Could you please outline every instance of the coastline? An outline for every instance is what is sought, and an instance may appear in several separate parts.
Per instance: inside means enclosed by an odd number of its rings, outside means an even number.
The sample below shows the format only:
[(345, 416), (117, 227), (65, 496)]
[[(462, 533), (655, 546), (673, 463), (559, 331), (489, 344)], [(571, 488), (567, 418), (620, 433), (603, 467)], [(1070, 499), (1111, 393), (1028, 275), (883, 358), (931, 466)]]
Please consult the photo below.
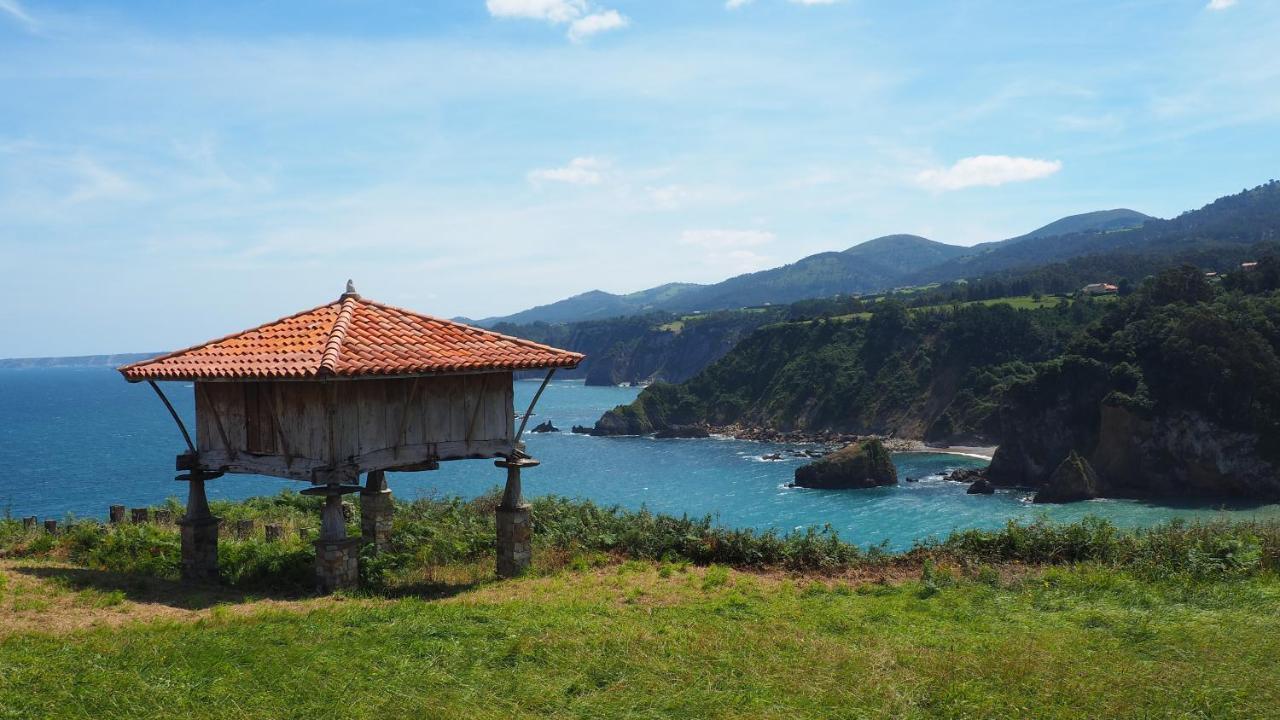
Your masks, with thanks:
[(922, 440), (826, 431), (815, 432), (795, 431), (782, 431), (737, 425), (708, 428), (713, 435), (725, 436), (740, 440), (789, 444), (811, 444), (824, 445), (833, 450), (864, 439), (878, 438), (890, 452), (899, 453), (903, 452), (950, 454), (976, 458), (991, 461), (998, 446), (936, 446), (927, 444)]

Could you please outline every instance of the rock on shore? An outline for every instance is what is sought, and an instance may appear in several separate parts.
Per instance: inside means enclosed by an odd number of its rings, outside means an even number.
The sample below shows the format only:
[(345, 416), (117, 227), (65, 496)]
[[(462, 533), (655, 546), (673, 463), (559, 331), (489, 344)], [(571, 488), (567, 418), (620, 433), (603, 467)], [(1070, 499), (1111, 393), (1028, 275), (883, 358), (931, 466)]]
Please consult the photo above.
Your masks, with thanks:
[(879, 440), (871, 439), (849, 445), (814, 462), (796, 469), (793, 486), (820, 489), (857, 489), (898, 484), (897, 472), (889, 453)]

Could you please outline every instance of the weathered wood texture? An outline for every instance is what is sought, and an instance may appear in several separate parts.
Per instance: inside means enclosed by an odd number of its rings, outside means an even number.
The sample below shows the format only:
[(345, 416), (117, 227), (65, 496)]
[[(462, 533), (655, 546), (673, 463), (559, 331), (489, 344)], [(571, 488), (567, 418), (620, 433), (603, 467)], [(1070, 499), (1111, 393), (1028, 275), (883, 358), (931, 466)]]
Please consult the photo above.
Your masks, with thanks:
[(514, 402), (511, 372), (451, 376), (320, 382), (291, 381), (230, 383), (226, 382), (196, 383), (196, 440), (202, 469), (257, 473), (313, 481), (316, 470), (342, 468), (351, 473), (414, 468), (433, 461), (504, 456), (512, 451), (514, 434)]

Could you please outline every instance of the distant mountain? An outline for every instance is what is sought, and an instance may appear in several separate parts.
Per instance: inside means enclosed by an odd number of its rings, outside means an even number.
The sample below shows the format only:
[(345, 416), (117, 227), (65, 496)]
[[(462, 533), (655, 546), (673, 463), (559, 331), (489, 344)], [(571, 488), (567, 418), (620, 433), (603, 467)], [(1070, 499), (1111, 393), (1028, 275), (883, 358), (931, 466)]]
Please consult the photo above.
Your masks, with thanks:
[(114, 367), (155, 357), (164, 353), (159, 351), (150, 353), (139, 353), (61, 357), (11, 358), (0, 359), (0, 369), (30, 368), (73, 367)]
[(1147, 218), (1141, 225), (1125, 229), (1099, 230), (1093, 227), (1062, 235), (1015, 238), (1004, 242), (975, 246), (975, 253), (926, 267), (904, 278), (904, 283), (915, 284), (979, 277), (1001, 272), (1018, 271), (1088, 256), (1118, 253), (1152, 256), (1181, 254), (1215, 247), (1250, 245), (1280, 240), (1280, 182), (1272, 182), (1219, 199), (1199, 209), (1186, 212), (1170, 220)]
[(901, 234), (879, 237), (838, 252), (826, 252), (808, 256), (788, 265), (733, 277), (711, 285), (673, 283), (626, 295), (618, 295), (596, 290), (508, 316), (487, 318), (477, 322), (487, 328), (500, 323), (525, 324), (535, 322), (563, 323), (623, 316), (657, 310), (676, 312), (706, 311), (785, 303), (840, 294), (873, 293), (901, 286), (921, 272), (934, 267), (948, 267), (947, 276), (964, 277), (966, 258), (993, 253), (1006, 246), (1021, 245), (1063, 233), (1102, 233), (1142, 224), (1153, 218), (1131, 210), (1118, 209), (1088, 213), (1063, 218), (1017, 238), (970, 247), (950, 245), (914, 235)]
[(526, 324), (536, 322), (560, 323), (602, 319), (643, 313), (666, 308), (666, 304), (683, 293), (703, 286), (686, 283), (670, 283), (650, 289), (623, 295), (614, 294), (598, 290), (589, 291), (560, 301), (535, 307), (508, 316), (484, 318), (473, 323), (487, 328), (501, 323)]
[(905, 272), (963, 255), (970, 249), (937, 242), (915, 235), (892, 235), (874, 239), (840, 252), (819, 253), (781, 267), (734, 277), (720, 283), (693, 289), (672, 299), (665, 309), (676, 311), (708, 310), (793, 302), (804, 299), (873, 292), (893, 287)]
[[(1106, 232), (1139, 227), (1148, 221), (1156, 218), (1128, 209), (1116, 209), (1112, 210), (1097, 211), (1065, 217), (1024, 235), (994, 244), (1010, 244), (1025, 240), (1058, 236), (1081, 232)], [(985, 244), (974, 247), (984, 247)]]
[(711, 285), (673, 283), (625, 295), (618, 295), (596, 290), (504, 317), (490, 317), (477, 322), (489, 328), (500, 323), (525, 324), (536, 322), (561, 323), (610, 318), (659, 310), (678, 312), (707, 311), (768, 304), (780, 304), (843, 293), (872, 292), (892, 287), (896, 278), (925, 264), (932, 264), (970, 252), (968, 248), (949, 245), (913, 235), (890, 235), (867, 241), (841, 252), (827, 252), (809, 256), (789, 265), (739, 276)]

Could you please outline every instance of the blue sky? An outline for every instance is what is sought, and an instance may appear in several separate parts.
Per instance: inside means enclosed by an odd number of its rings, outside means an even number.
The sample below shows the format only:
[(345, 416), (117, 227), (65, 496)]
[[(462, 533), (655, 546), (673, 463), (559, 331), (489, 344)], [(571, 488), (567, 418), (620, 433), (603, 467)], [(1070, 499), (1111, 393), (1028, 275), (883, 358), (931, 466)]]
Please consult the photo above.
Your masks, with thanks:
[(137, 351), (185, 346), (335, 298), (350, 276), (365, 296), (443, 316), (503, 314), (591, 289), (630, 291), (670, 281), (709, 282), (900, 231), (962, 245), (1008, 237), (1075, 212), (1123, 206), (1166, 217), (1274, 177), (1280, 164), (1280, 3), (1261, 0), (1089, 2), (874, 2), (870, 0), (443, 0), (436, 2), (67, 2), (0, 0), (0, 265), (9, 296), (0, 357)]

